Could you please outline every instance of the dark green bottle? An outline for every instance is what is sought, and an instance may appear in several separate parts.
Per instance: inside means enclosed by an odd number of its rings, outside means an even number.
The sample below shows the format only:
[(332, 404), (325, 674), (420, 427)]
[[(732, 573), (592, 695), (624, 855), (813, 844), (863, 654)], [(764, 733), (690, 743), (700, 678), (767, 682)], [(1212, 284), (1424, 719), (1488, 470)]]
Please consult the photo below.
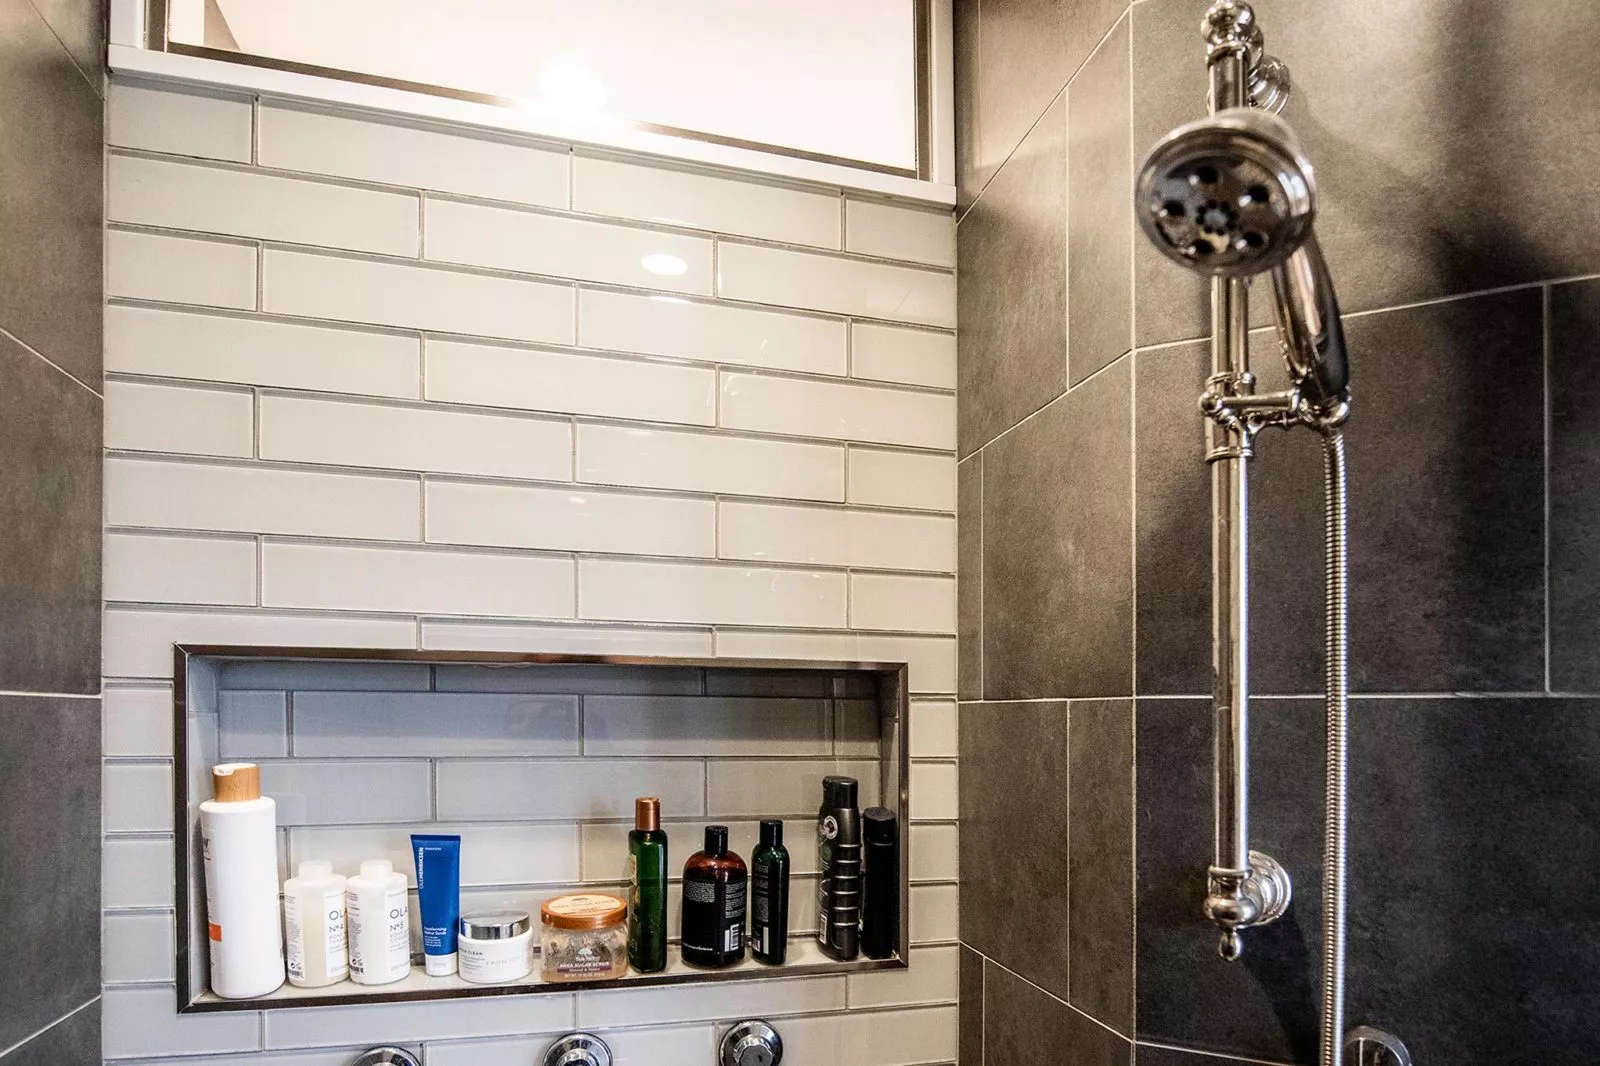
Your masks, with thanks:
[(785, 963), (788, 932), (790, 857), (782, 842), (783, 822), (779, 820), (765, 820), (760, 823), (760, 842), (752, 857), (753, 894), (751, 904), (751, 935), (752, 955), (760, 962), (776, 965)]
[(652, 797), (636, 799), (636, 828), (629, 833), (629, 860), (630, 886), (628, 932), (628, 956), (630, 965), (637, 971), (649, 973), (664, 970), (667, 964), (667, 929), (668, 837), (660, 827), (660, 799)]

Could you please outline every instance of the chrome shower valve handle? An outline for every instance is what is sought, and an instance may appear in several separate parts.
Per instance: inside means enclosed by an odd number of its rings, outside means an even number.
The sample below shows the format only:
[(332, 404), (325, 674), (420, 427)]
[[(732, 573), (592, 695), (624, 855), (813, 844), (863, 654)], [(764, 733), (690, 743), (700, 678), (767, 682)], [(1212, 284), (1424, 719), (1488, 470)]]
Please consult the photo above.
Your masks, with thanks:
[(1285, 868), (1269, 855), (1252, 849), (1250, 870), (1231, 870), (1213, 866), (1209, 868), (1209, 893), (1202, 906), (1206, 916), (1222, 930), (1217, 951), (1225, 960), (1235, 961), (1243, 954), (1242, 930), (1271, 923), (1282, 917), (1292, 901), (1292, 882)]

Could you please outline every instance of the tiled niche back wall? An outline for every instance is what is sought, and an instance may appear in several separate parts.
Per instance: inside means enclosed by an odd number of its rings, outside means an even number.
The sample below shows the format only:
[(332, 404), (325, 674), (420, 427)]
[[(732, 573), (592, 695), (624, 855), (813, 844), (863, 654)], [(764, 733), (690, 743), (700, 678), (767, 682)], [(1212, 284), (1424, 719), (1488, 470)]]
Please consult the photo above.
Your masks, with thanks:
[[(425, 1047), (428, 1064), (523, 1065), (558, 1032), (579, 1025), (605, 1029), (624, 1063), (676, 1066), (709, 1061), (718, 1022), (773, 1015), (800, 1061), (896, 1066), (949, 1063), (956, 1058), (954, 248), (950, 213), (470, 133), (119, 81), (109, 93), (107, 178), (105, 1055), (111, 1060), (342, 1065), (353, 1047), (389, 1040)], [(908, 661), (919, 750), (913, 967), (904, 973), (494, 1000), (177, 1017), (172, 979), (171, 828), (162, 801), (170, 789), (172, 642)], [(554, 850), (553, 884), (572, 872), (571, 853)], [(811, 742), (834, 744), (831, 720)]]
[[(1207, 1066), (1315, 1062), (1321, 815), (1320, 603), (1321, 457), (1313, 434), (1263, 434), (1253, 468), (1253, 844), (1283, 860), (1296, 882), (1287, 919), (1248, 935), (1244, 962), (1224, 963), (1200, 907), (1211, 850), (1209, 485), (1196, 402), (1207, 370), (1206, 285), (1150, 249), (1130, 214), (1133, 168), (1162, 134), (1205, 113), (1204, 0), (961, 0), (956, 7), (960, 224), (961, 743), (963, 1061), (1039, 1066)], [(1296, 93), (1284, 112), (1318, 171), (1318, 231), (1346, 308), (1355, 404), (1349, 430), (1353, 680), (1349, 1020), (1398, 1032), (1419, 1063), (1592, 1063), (1600, 972), (1600, 904), (1590, 873), (1600, 861), (1600, 519), (1594, 488), (1600, 445), (1593, 413), (1600, 354), (1600, 221), (1586, 188), (1600, 145), (1600, 87), (1590, 45), (1600, 34), (1600, 7), (1580, 0), (1538, 0), (1509, 7), (1476, 0), (1358, 0), (1254, 2), (1269, 47), (1292, 68)], [(1275, 339), (1257, 334), (1254, 363), (1266, 389), (1282, 384)], [(1019, 810), (1033, 811), (1025, 848), (990, 849), (997, 835), (1023, 832)], [(1269, 323), (1268, 293), (1257, 286), (1254, 321)]]

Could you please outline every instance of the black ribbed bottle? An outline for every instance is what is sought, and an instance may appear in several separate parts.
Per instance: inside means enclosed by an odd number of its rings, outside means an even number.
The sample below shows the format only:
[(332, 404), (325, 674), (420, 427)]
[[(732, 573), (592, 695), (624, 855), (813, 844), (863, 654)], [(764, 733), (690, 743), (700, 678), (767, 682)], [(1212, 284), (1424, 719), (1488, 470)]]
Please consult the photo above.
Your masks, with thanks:
[(857, 805), (858, 781), (848, 776), (827, 776), (823, 783), (824, 796), (818, 819), (818, 853), (819, 885), (818, 940), (824, 953), (837, 960), (855, 959), (859, 953), (862, 888), (862, 851), (860, 813)]

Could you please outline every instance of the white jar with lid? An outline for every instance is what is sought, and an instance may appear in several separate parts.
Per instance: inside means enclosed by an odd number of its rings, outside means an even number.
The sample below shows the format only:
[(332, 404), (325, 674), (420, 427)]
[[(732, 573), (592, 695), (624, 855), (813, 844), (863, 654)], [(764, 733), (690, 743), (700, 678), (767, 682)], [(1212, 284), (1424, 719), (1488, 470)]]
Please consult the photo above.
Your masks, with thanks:
[(487, 984), (521, 980), (533, 970), (534, 945), (530, 914), (518, 911), (492, 911), (462, 915), (458, 921), (458, 965), (460, 978), (471, 983)]

